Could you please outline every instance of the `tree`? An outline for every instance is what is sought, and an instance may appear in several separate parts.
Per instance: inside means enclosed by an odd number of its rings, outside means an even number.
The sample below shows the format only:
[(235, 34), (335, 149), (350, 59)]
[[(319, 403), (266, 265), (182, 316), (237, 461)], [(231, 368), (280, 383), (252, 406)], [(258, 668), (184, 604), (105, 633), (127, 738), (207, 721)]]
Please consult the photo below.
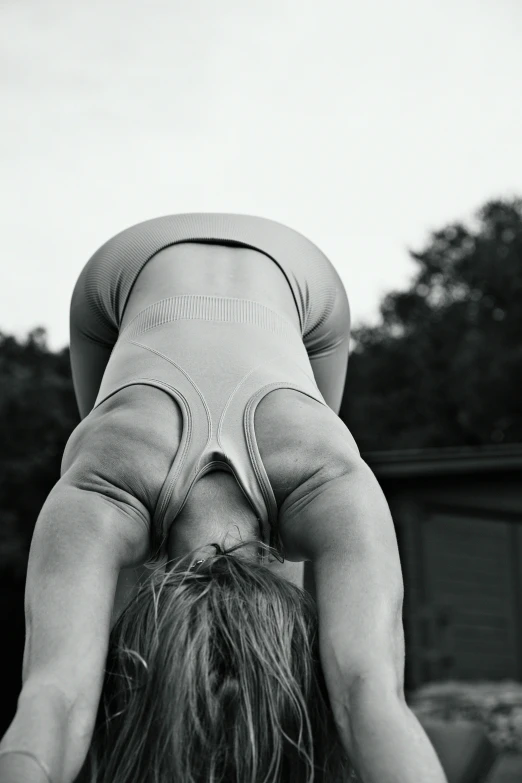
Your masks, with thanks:
[(46, 348), (46, 329), (38, 328), (29, 333), (27, 340), (21, 343), (14, 338), (0, 333), (0, 576), (3, 581), (22, 580), (25, 576), (26, 562), (33, 530), (36, 519), (47, 496), (59, 477), (62, 455), (68, 438), (80, 419), (76, 406), (69, 364), (69, 348), (55, 354)]
[[(346, 390), (341, 413), (363, 451), (432, 446), (470, 445), (522, 441), (522, 215), (522, 199), (488, 202), (478, 213), (478, 227), (474, 231), (457, 222), (434, 233), (424, 251), (410, 252), (418, 268), (408, 291), (391, 291), (380, 304), (382, 323), (373, 328), (362, 324), (354, 328), (355, 348), (350, 358)], [(45, 328), (34, 329), (23, 343), (0, 332), (0, 579), (23, 579), (32, 532), (41, 507), (60, 474), (61, 461), (66, 442), (79, 421), (70, 370), (68, 347), (55, 354), (47, 348)]]
[(355, 347), (351, 355), (341, 416), (354, 435), (362, 451), (390, 449), (469, 445), (522, 441), (522, 251), (522, 199), (488, 201), (477, 213), (477, 228), (473, 229), (460, 223), (453, 223), (433, 233), (427, 246), (420, 252), (409, 251), (418, 267), (408, 290), (390, 292), (380, 304), (381, 324), (372, 327), (361, 323), (353, 332)]

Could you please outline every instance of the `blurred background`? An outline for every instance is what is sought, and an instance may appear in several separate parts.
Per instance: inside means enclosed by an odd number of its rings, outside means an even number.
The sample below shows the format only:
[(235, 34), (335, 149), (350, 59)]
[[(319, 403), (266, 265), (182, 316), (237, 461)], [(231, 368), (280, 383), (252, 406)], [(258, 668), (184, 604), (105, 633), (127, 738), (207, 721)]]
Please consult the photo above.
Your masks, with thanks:
[(386, 493), (396, 527), (405, 581), (406, 683), (409, 701), (426, 714), (470, 716), (482, 722), (496, 748), (522, 759), (522, 110), (519, 94), (522, 80), (522, 4), (515, 0), (438, 0), (352, 3), (339, 0), (223, 0), (218, 4), (196, 0), (109, 0), (70, 4), (62, 0), (5, 0), (0, 4), (2, 219), (3, 256), (0, 269), (0, 608), (5, 670), (0, 711), (0, 735), (12, 719), (19, 690), (24, 636), (23, 594), (28, 553), (35, 520), (59, 473), (64, 444), (79, 421), (69, 368), (68, 309), (74, 283), (87, 259), (108, 237), (142, 220), (179, 212), (232, 212), (258, 215), (282, 222), (309, 237), (335, 264), (349, 294), (354, 327), (342, 415)]

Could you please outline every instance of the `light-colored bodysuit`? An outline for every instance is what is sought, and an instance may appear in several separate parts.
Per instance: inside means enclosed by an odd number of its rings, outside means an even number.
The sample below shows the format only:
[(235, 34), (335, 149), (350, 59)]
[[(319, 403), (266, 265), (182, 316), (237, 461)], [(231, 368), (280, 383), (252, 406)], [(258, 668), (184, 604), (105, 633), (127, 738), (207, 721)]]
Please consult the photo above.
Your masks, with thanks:
[[(213, 469), (231, 472), (260, 522), (259, 539), (278, 548), (277, 503), (257, 446), (253, 423), (256, 408), (266, 395), (277, 389), (291, 389), (323, 405), (329, 404), (338, 414), (347, 367), (350, 327), (350, 313), (346, 291), (333, 265), (313, 243), (297, 232), (277, 222), (258, 217), (232, 214), (196, 213), (167, 216), (145, 221), (114, 236), (91, 257), (78, 278), (71, 301), (71, 360), (75, 390), (82, 418), (125, 387), (148, 384), (171, 396), (181, 410), (183, 424), (180, 445), (164, 478), (152, 519), (151, 552), (158, 556), (164, 550), (170, 527), (182, 509), (198, 479)], [(177, 288), (171, 279), (156, 279), (153, 286), (132, 289), (143, 269), (152, 258), (181, 242), (248, 248), (264, 255), (262, 262), (278, 269), (255, 268), (260, 285), (245, 298), (237, 295), (241, 268), (229, 287), (236, 295), (216, 295), (211, 275), (192, 286), (190, 267), (185, 268), (186, 278)], [(259, 256), (238, 254), (236, 263), (255, 264)], [(228, 292), (226, 280), (219, 279), (219, 291)], [(125, 309), (132, 302), (131, 314)]]

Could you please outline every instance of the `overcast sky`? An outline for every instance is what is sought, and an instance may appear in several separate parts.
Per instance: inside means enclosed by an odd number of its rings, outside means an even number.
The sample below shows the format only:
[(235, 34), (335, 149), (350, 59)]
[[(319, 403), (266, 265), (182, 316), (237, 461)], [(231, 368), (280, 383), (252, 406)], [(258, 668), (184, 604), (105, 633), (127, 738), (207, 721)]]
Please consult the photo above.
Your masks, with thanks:
[(415, 269), (406, 249), (421, 249), (432, 231), (455, 219), (467, 220), (490, 197), (522, 194), (522, 0), (499, 0), (161, 0), (0, 0), (0, 72), (2, 119), (0, 126), (1, 194), (0, 331), (20, 337), (36, 326), (46, 326), (53, 350), (68, 344), (68, 305), (77, 276), (92, 253), (112, 235), (138, 222), (165, 214), (206, 211), (254, 214), (277, 220), (305, 234), (331, 258), (346, 285), (355, 322), (377, 320), (379, 300), (386, 291), (406, 286)]

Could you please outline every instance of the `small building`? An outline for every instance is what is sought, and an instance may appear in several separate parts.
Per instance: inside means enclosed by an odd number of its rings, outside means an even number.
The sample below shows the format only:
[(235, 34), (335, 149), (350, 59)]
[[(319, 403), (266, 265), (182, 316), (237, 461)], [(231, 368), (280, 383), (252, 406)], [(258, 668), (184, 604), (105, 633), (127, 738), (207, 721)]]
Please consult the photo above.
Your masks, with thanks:
[(404, 623), (406, 642), (406, 690), (413, 689), (427, 682), (442, 679), (477, 680), (522, 679), (522, 443), (493, 446), (407, 450), (365, 453), (363, 457), (373, 470), (388, 500), (396, 528), (405, 585)]

